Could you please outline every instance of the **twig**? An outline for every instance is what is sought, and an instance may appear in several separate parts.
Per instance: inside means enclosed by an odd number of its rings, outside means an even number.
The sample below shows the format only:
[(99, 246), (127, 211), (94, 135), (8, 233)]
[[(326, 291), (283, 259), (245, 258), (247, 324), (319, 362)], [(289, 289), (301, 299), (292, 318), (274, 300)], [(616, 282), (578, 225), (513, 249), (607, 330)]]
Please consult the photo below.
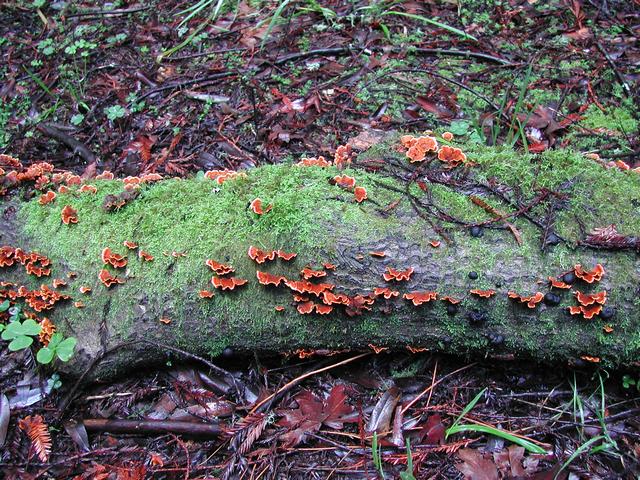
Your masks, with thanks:
[(126, 15), (131, 13), (135, 13), (148, 10), (152, 8), (151, 6), (146, 6), (142, 7), (134, 7), (127, 9), (101, 10), (81, 12), (65, 15), (66, 18), (82, 17), (89, 16), (113, 16)]
[(86, 145), (53, 126), (48, 124), (42, 124), (37, 126), (37, 129), (46, 136), (52, 138), (57, 141), (64, 144), (72, 150), (74, 155), (77, 154), (88, 163), (92, 163), (96, 161), (97, 158)]
[(307, 378), (312, 376), (329, 370), (337, 367), (342, 366), (364, 357), (370, 355), (368, 351), (367, 353), (360, 354), (332, 365), (308, 372), (300, 376), (295, 378), (281, 387), (275, 392), (262, 400), (251, 409), (250, 414), (251, 414), (257, 411), (265, 404), (280, 395), (284, 393)]
[(155, 434), (172, 433), (184, 435), (197, 436), (218, 437), (222, 432), (221, 427), (216, 423), (209, 424), (184, 421), (156, 420), (131, 420), (109, 419), (84, 419), (83, 423), (87, 431), (120, 433), (131, 434)]
[(627, 96), (631, 96), (631, 90), (621, 73), (609, 55), (604, 49), (600, 42), (596, 41), (596, 45), (598, 49), (603, 55), (616, 76), (616, 77), (623, 87)]

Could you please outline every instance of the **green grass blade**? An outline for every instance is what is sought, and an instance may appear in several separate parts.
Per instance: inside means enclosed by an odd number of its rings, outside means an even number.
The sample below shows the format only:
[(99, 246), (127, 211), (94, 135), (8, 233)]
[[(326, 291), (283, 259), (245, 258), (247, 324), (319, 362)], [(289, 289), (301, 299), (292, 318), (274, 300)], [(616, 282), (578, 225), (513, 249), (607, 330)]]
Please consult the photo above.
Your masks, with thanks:
[(381, 15), (395, 15), (413, 19), (428, 24), (436, 26), (468, 40), (478, 41), (477, 38), (463, 31), (456, 28), (440, 22), (418, 15), (404, 12), (392, 11), (387, 11)]
[(450, 435), (450, 431), (455, 428), (460, 421), (478, 402), (487, 389), (486, 387), (479, 392), (463, 410), (453, 423), (451, 427), (445, 432), (445, 439)]
[(531, 453), (539, 454), (543, 454), (547, 453), (545, 449), (530, 441), (493, 427), (483, 425), (467, 424), (457, 425), (450, 427), (447, 431), (447, 435), (464, 432), (474, 432), (485, 433), (505, 439), (524, 448)]
[(560, 473), (579, 456), (586, 451), (587, 451), (592, 444), (600, 440), (604, 439), (604, 436), (596, 436), (588, 441), (582, 445), (565, 461), (561, 467), (556, 473), (553, 480), (557, 480)]
[(269, 23), (267, 30), (263, 39), (261, 43), (260, 48), (261, 49), (263, 48), (273, 29), (276, 25), (282, 15), (283, 10), (290, 4), (290, 0), (283, 0), (275, 11)]

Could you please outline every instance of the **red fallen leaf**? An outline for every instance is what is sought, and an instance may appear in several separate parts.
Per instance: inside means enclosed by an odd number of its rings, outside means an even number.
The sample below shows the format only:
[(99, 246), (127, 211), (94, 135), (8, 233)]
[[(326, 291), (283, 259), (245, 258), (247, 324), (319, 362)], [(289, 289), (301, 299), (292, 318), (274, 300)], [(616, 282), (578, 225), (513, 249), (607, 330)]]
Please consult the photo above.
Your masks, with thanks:
[(89, 184), (85, 184), (78, 190), (82, 193), (89, 193), (93, 194), (97, 193), (97, 188), (94, 186)]
[(139, 245), (136, 243), (132, 241), (127, 241), (126, 239), (123, 243), (123, 245), (127, 248), (132, 250), (138, 248)]
[(570, 289), (571, 285), (563, 282), (552, 277), (548, 277), (548, 279), (552, 288), (566, 289)]
[(292, 253), (287, 253), (281, 250), (277, 250), (276, 253), (277, 257), (282, 259), (286, 261), (288, 261), (296, 257), (297, 255), (296, 253), (290, 252)]
[(104, 264), (108, 264), (116, 268), (124, 268), (128, 263), (126, 258), (119, 254), (115, 254), (106, 246), (101, 253), (101, 258)]
[(198, 294), (200, 298), (211, 298), (215, 296), (215, 293), (207, 290), (200, 290)]
[(61, 214), (62, 222), (67, 225), (72, 224), (77, 224), (78, 222), (77, 211), (70, 206), (71, 205), (67, 205), (62, 209)]
[(445, 428), (440, 415), (435, 414), (428, 417), (425, 424), (418, 433), (418, 441), (425, 444), (432, 445), (442, 444), (444, 442)]
[(336, 270), (336, 265), (333, 264), (328, 262), (324, 262), (326, 263), (323, 263), (323, 268), (326, 270)]
[(56, 193), (51, 190), (46, 193), (40, 196), (38, 203), (41, 205), (46, 205), (54, 201), (56, 197)]
[(375, 354), (379, 354), (382, 352), (389, 350), (389, 348), (387, 347), (376, 346), (372, 344), (368, 344), (368, 347), (372, 349), (373, 350)]
[(258, 280), (260, 284), (267, 286), (269, 285), (278, 286), (287, 280), (284, 276), (275, 275), (265, 272), (260, 271), (256, 271), (256, 275)]
[(325, 277), (327, 274), (327, 272), (322, 270), (318, 271), (310, 269), (305, 267), (300, 273), (302, 277), (306, 280), (308, 280), (312, 278), (316, 278)]
[(473, 289), (469, 291), (471, 294), (476, 295), (482, 298), (489, 298), (495, 294), (497, 292), (494, 290), (483, 290)]
[(235, 277), (220, 277), (214, 276), (211, 281), (214, 287), (218, 289), (225, 290), (233, 290), (237, 287), (245, 285), (248, 280)]
[(269, 212), (272, 208), (272, 205), (270, 204), (265, 208), (263, 210), (262, 201), (260, 198), (255, 198), (250, 204), (250, 208), (255, 214), (262, 215)]
[(386, 257), (386, 253), (383, 251), (373, 251), (369, 252), (369, 254), (374, 257), (382, 258)]
[(444, 296), (440, 298), (441, 300), (446, 301), (453, 305), (458, 304), (461, 302), (461, 299), (457, 299), (453, 297), (449, 296)]
[(139, 258), (145, 261), (150, 262), (154, 260), (154, 257), (150, 254), (149, 253), (142, 250), (139, 250), (138, 254)]
[(387, 287), (382, 288), (378, 287), (377, 287), (375, 288), (374, 289), (374, 295), (379, 296), (383, 296), (386, 300), (393, 298), (391, 297), (395, 297), (399, 296), (399, 291), (394, 291)]
[(346, 189), (350, 189), (355, 187), (356, 183), (356, 178), (345, 175), (340, 175), (342, 176), (334, 176), (333, 179), (336, 185)]
[(441, 244), (441, 242), (436, 240), (432, 240), (431, 242), (430, 240), (430, 245), (434, 248), (438, 248)]
[(454, 466), (464, 475), (465, 479), (499, 480), (498, 472), (495, 464), (491, 458), (484, 458), (482, 454), (477, 450), (473, 449), (462, 449), (458, 451), (458, 457), (463, 462)]
[(100, 281), (108, 288), (116, 284), (124, 284), (124, 281), (111, 274), (111, 273), (104, 269), (102, 269), (99, 273), (98, 277)]
[(580, 264), (576, 264), (574, 268), (574, 272), (577, 277), (588, 283), (599, 282), (605, 273), (604, 267), (600, 264), (596, 265), (593, 270), (589, 271), (585, 271)]
[(422, 191), (427, 192), (428, 190), (427, 184), (425, 182), (421, 181), (418, 181), (416, 182), (418, 186)]
[(313, 312), (315, 306), (314, 302), (309, 300), (301, 303), (296, 307), (298, 312), (301, 314), (309, 314)]
[(281, 410), (276, 412), (283, 417), (277, 422), (277, 426), (286, 427), (293, 429), (279, 437), (287, 446), (294, 446), (305, 441), (308, 434), (319, 431), (322, 425), (332, 429), (339, 430), (343, 428), (344, 423), (356, 423), (358, 419), (351, 416), (354, 410), (347, 402), (346, 389), (345, 385), (335, 385), (326, 399), (321, 399), (306, 389), (295, 397), (298, 408), (289, 410)]
[(218, 275), (226, 275), (235, 271), (235, 269), (229, 265), (217, 262), (211, 259), (207, 259), (205, 263)]
[(520, 295), (513, 291), (508, 291), (508, 297), (514, 299), (518, 300), (522, 303), (527, 304), (527, 307), (531, 309), (535, 308), (537, 304), (543, 300), (544, 296), (541, 292), (537, 292), (534, 295), (526, 297)]
[(356, 187), (354, 190), (354, 195), (356, 202), (361, 203), (365, 200), (367, 199), (367, 193), (365, 188), (363, 187)]
[(602, 305), (606, 303), (607, 295), (607, 291), (602, 291), (597, 293), (591, 294), (585, 294), (579, 291), (576, 291), (575, 294), (577, 301), (583, 306), (587, 306), (591, 305), (595, 303)]
[(437, 292), (433, 291), (422, 291), (424, 292), (414, 291), (416, 292), (405, 293), (402, 298), (412, 301), (414, 306), (419, 306), (423, 304), (437, 299)]
[(276, 251), (265, 251), (261, 250), (254, 246), (250, 246), (248, 250), (248, 256), (257, 263), (261, 264), (268, 260), (271, 261), (276, 258)]
[(386, 272), (382, 275), (385, 281), (393, 281), (391, 280), (400, 281), (408, 281), (414, 271), (413, 266), (403, 271), (397, 270), (387, 266)]

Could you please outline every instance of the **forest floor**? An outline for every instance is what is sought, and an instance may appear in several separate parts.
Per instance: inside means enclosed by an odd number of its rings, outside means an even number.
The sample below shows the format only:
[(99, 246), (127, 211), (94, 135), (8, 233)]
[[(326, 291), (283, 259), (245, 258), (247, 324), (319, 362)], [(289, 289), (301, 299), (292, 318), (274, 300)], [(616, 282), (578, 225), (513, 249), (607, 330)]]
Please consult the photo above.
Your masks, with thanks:
[[(639, 167), (640, 4), (636, 1), (376, 1), (244, 1), (50, 2), (0, 1), (0, 151), (26, 162), (48, 161), (58, 169), (89, 175), (107, 169), (121, 177), (155, 172), (180, 177), (215, 168), (243, 169), (318, 155), (332, 157), (336, 147), (357, 136), (366, 145), (381, 131), (419, 132), (444, 127), (466, 141), (509, 146), (534, 153), (566, 147), (633, 167)], [(74, 384), (39, 368), (29, 351), (9, 352), (2, 341), (0, 371), (0, 469), (7, 478), (141, 479), (146, 478), (483, 478), (637, 478), (640, 473), (639, 370), (611, 372), (581, 364), (563, 368), (514, 361), (443, 357), (432, 353), (384, 352), (377, 354), (301, 352), (299, 356), (240, 357), (229, 351), (215, 362), (237, 380), (211, 372), (203, 362), (181, 360), (105, 385)], [(105, 418), (142, 421), (136, 428), (124, 423), (120, 432), (106, 433)], [(141, 432), (152, 420), (166, 420), (164, 432)]]

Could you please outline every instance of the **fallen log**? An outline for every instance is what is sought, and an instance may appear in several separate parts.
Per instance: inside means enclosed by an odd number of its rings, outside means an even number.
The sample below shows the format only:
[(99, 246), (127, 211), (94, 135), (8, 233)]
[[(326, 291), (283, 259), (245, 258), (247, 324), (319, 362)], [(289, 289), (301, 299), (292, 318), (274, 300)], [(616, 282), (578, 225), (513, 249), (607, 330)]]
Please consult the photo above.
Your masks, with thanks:
[[(186, 180), (172, 179), (140, 184), (138, 196), (123, 196), (122, 180), (93, 180), (97, 193), (73, 187), (46, 205), (14, 199), (5, 203), (1, 244), (39, 251), (51, 259), (52, 275), (36, 279), (17, 264), (0, 270), (5, 279), (34, 289), (56, 277), (67, 282), (56, 290), (72, 298), (44, 312), (64, 335), (78, 338), (77, 354), (63, 368), (77, 376), (101, 351), (114, 351), (99, 364), (92, 377), (106, 377), (133, 369), (148, 362), (170, 361), (176, 354), (150, 344), (168, 345), (200, 356), (219, 356), (224, 350), (310, 353), (314, 350), (385, 349), (431, 350), (464, 355), (527, 358), (554, 363), (586, 359), (610, 366), (633, 365), (640, 352), (639, 266), (636, 240), (640, 227), (639, 203), (640, 173), (607, 167), (580, 154), (562, 151), (534, 156), (517, 154), (510, 150), (468, 147), (468, 163), (451, 169), (437, 159), (414, 166), (394, 142), (373, 147), (347, 168), (287, 165), (263, 166), (218, 183), (202, 175)], [(60, 213), (67, 204), (77, 213), (77, 223), (63, 224)], [(121, 269), (106, 264), (119, 265), (118, 254), (127, 260)], [(359, 192), (341, 174), (355, 178)], [(126, 198), (114, 209), (114, 198)]]

